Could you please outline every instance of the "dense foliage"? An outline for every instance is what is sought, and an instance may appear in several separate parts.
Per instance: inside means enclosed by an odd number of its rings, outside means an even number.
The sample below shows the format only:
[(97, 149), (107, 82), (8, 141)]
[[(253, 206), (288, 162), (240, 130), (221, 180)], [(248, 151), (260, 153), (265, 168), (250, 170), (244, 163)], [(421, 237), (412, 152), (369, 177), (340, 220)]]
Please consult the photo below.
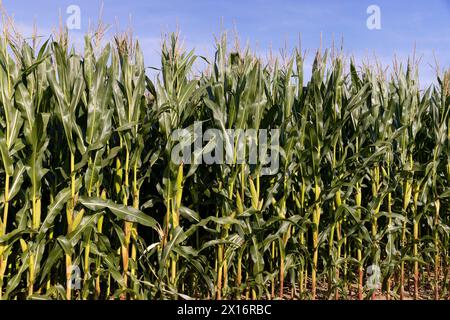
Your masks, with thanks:
[[(316, 53), (310, 79), (304, 79), (304, 57), (299, 49), (282, 61), (264, 62), (249, 50), (228, 50), (226, 36), (219, 38), (213, 61), (204, 60), (205, 72), (193, 72), (197, 55), (182, 50), (175, 34), (165, 40), (161, 49), (161, 68), (155, 82), (148, 78), (140, 45), (127, 36), (117, 36), (110, 44), (102, 44), (95, 36), (86, 36), (84, 52), (79, 54), (71, 48), (66, 33), (39, 45), (3, 34), (0, 41), (0, 297), (4, 299), (47, 298), (68, 299), (291, 298), (445, 298), (449, 296), (450, 96), (448, 73), (438, 77), (435, 85), (421, 91), (415, 62), (394, 66), (389, 74), (375, 66), (357, 66), (337, 50)], [(262, 175), (262, 163), (254, 165), (233, 161), (223, 164), (175, 164), (170, 157), (177, 142), (170, 133), (177, 129), (193, 130), (194, 121), (202, 121), (202, 130), (216, 128), (225, 134), (227, 129), (280, 129), (280, 165), (277, 174)], [(212, 139), (193, 158), (211, 152)], [(228, 141), (231, 148), (237, 148), (237, 141)]]

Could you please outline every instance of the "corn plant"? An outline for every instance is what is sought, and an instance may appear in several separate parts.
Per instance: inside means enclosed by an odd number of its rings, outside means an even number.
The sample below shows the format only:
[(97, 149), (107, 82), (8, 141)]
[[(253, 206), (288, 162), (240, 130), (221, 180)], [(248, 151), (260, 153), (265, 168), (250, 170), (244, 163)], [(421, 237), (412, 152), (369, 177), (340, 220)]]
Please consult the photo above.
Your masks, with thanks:
[[(254, 53), (249, 47), (231, 46), (225, 33), (216, 40), (216, 54), (211, 60), (184, 49), (177, 33), (162, 40), (161, 65), (154, 80), (147, 75), (143, 49), (130, 33), (119, 34), (111, 41), (101, 40), (101, 29), (86, 35), (83, 51), (76, 51), (64, 30), (44, 41), (23, 39), (6, 24), (0, 44), (0, 299), (372, 299), (448, 299), (450, 280), (450, 221), (448, 215), (450, 192), (449, 72), (437, 76), (436, 83), (423, 89), (419, 82), (419, 71), (414, 60), (385, 69), (378, 64), (358, 65), (335, 48), (315, 53), (310, 79), (305, 79), (305, 57), (300, 48), (267, 61)], [(264, 153), (279, 156), (279, 166), (273, 171), (267, 171)], [(262, 150), (255, 162), (249, 162), (256, 148)]]

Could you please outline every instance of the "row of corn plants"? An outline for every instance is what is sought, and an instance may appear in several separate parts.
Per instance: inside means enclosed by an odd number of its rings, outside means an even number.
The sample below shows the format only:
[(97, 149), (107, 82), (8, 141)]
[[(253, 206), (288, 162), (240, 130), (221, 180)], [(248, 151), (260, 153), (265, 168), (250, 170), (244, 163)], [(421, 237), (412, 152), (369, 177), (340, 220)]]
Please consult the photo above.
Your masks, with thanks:
[[(139, 43), (128, 34), (120, 34), (107, 44), (98, 33), (88, 34), (81, 54), (72, 47), (67, 33), (61, 32), (45, 41), (25, 40), (5, 27), (0, 40), (0, 299), (401, 299), (449, 299), (450, 181), (450, 72), (437, 75), (436, 83), (425, 89), (419, 85), (418, 67), (413, 59), (403, 64), (395, 63), (389, 72), (377, 64), (359, 66), (337, 49), (316, 52), (310, 78), (304, 77), (305, 54), (296, 48), (290, 56), (264, 61), (248, 48), (230, 47), (225, 33), (217, 39), (215, 56), (209, 60), (183, 48), (176, 33), (162, 40), (161, 64), (154, 80), (149, 78)], [(228, 134), (229, 130), (255, 131), (270, 130), (268, 138), (280, 141), (264, 150), (278, 158), (279, 166), (267, 175), (264, 160), (248, 163), (252, 143), (243, 145), (240, 136)], [(221, 149), (217, 137), (194, 137), (214, 128), (224, 140), (224, 148), (233, 155), (225, 161), (215, 161)], [(190, 161), (173, 162), (173, 154), (179, 150), (180, 137), (190, 153)], [(256, 134), (251, 142), (259, 146), (268, 143)]]

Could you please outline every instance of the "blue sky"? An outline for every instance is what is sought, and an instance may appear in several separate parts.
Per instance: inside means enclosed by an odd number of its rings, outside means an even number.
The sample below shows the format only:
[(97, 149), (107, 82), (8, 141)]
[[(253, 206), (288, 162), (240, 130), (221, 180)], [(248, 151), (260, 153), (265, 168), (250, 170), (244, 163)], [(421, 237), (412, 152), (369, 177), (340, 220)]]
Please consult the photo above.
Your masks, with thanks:
[[(239, 1), (199, 0), (182, 1), (166, 0), (103, 0), (103, 21), (111, 25), (110, 34), (119, 29), (125, 29), (131, 25), (144, 50), (147, 65), (157, 67), (159, 63), (159, 50), (161, 34), (179, 29), (187, 48), (196, 48), (197, 53), (208, 56), (212, 55), (214, 47), (214, 36), (220, 34), (221, 30), (236, 31), (242, 43), (248, 42), (253, 49), (263, 56), (272, 48), (275, 53), (286, 47), (289, 51), (297, 44), (300, 36), (302, 40), (302, 48), (308, 50), (310, 59), (320, 44), (321, 34), (324, 47), (330, 46), (333, 40), (338, 44), (343, 37), (345, 52), (360, 61), (375, 54), (383, 64), (390, 64), (395, 54), (403, 62), (416, 46), (416, 55), (421, 57), (421, 76), (422, 86), (433, 82), (435, 71), (435, 57), (439, 63), (441, 69), (450, 67), (450, 0), (407, 1), (363, 0), (268, 1), (264, 0)], [(69, 5), (78, 5), (81, 10), (81, 30), (71, 32), (74, 41), (80, 41), (90, 22), (97, 21), (101, 5), (100, 0), (65, 0), (61, 1), (41, 0), (37, 1), (23, 0), (3, 0), (3, 4), (9, 15), (13, 16), (18, 28), (25, 33), (29, 34), (35, 21), (41, 35), (47, 35), (58, 25), (60, 12), (64, 22), (67, 17), (66, 10)], [(369, 15), (366, 11), (369, 5), (378, 5), (381, 11), (381, 30), (369, 30), (366, 25)]]

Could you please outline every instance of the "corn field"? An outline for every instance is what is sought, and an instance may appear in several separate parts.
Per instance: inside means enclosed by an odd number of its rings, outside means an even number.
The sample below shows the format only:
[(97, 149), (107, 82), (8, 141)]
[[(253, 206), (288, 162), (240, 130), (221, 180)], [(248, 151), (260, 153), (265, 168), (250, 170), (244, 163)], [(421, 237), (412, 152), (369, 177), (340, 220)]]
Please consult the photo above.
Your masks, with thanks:
[[(389, 73), (377, 65), (358, 65), (339, 50), (317, 50), (309, 79), (305, 77), (305, 56), (299, 48), (280, 59), (261, 59), (249, 49), (230, 48), (225, 34), (217, 39), (215, 55), (210, 61), (183, 49), (177, 33), (166, 37), (161, 46), (161, 67), (153, 81), (149, 78), (139, 43), (126, 35), (118, 35), (107, 44), (95, 34), (86, 35), (82, 54), (74, 50), (65, 31), (44, 41), (26, 40), (5, 29), (0, 39), (0, 299), (306, 299), (448, 299), (450, 287), (450, 71), (437, 76), (435, 84), (425, 89), (419, 85), (418, 67), (414, 60), (394, 64)], [(225, 164), (174, 164), (170, 156), (176, 144), (171, 133), (178, 129), (192, 130), (195, 121), (201, 121), (204, 130), (215, 128), (226, 134), (228, 129), (279, 129), (279, 169), (274, 175), (262, 175), (262, 164), (251, 165), (234, 160)], [(195, 157), (211, 152), (211, 140)], [(197, 60), (206, 66), (197, 72)], [(228, 144), (237, 149), (236, 139)]]

